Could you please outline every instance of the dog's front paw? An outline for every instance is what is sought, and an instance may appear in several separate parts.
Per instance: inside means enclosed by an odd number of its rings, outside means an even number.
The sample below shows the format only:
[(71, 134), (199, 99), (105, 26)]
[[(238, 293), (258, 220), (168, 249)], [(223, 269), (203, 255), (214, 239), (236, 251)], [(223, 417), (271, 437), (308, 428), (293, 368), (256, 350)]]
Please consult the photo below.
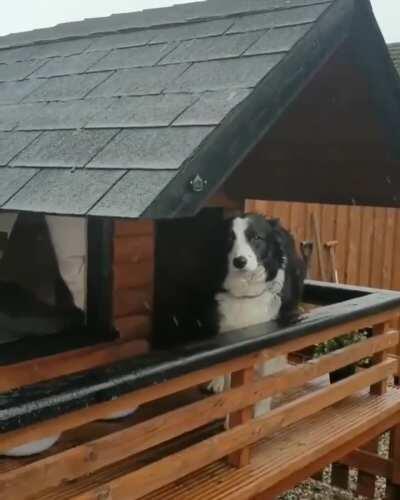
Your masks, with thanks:
[(225, 378), (224, 376), (220, 376), (211, 381), (207, 387), (207, 391), (215, 394), (219, 394), (223, 392), (225, 388)]

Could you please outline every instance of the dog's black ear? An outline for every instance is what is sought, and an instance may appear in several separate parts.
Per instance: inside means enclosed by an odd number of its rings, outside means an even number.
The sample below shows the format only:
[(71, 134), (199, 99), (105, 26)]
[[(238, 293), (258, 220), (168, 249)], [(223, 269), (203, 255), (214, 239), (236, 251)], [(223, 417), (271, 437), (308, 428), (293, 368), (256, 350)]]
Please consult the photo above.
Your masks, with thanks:
[(280, 219), (278, 218), (274, 218), (270, 219), (267, 219), (270, 224), (273, 228), (277, 228), (280, 227)]

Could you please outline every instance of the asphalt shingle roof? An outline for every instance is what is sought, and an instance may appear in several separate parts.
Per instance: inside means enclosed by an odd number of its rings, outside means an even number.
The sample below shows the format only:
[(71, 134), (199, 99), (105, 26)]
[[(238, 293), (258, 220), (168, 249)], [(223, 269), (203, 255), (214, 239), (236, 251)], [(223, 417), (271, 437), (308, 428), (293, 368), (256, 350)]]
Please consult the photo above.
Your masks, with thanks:
[(336, 0), (209, 0), (169, 7), (62, 24), (55, 27), (0, 37), (0, 208), (69, 214), (139, 217), (192, 158), (203, 143), (279, 64)]
[(393, 44), (389, 44), (389, 51), (393, 61), (396, 68), (400, 75), (400, 43), (391, 43)]

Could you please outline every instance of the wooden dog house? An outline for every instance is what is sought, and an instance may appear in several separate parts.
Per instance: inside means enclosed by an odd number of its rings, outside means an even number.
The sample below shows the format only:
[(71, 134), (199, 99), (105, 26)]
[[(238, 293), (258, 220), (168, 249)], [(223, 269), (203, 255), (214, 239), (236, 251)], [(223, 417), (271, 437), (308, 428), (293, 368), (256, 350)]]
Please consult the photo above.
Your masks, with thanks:
[[(188, 290), (208, 287), (206, 259), (196, 234), (207, 235), (227, 211), (243, 210), (246, 199), (276, 199), (399, 206), (400, 82), (367, 0), (211, 0), (128, 14), (120, 14), (0, 38), (0, 225), (18, 212), (28, 225), (45, 222), (63, 281), (68, 285), (69, 258), (81, 258), (85, 301), (74, 305), (84, 309), (84, 327), (77, 333), (22, 338), (2, 346), (0, 357), (0, 453), (41, 438), (63, 433), (59, 442), (42, 455), (18, 459), (0, 458), (0, 499), (163, 499), (173, 498), (241, 499), (270, 498), (339, 458), (357, 465), (364, 474), (378, 471), (389, 480), (388, 494), (398, 495), (400, 395), (396, 387), (386, 390), (386, 379), (398, 373), (398, 359), (386, 351), (398, 352), (399, 293), (309, 282), (304, 301), (319, 305), (296, 324), (282, 329), (272, 323), (163, 351), (146, 352), (158, 307), (177, 307)], [(306, 361), (261, 381), (252, 380), (257, 360), (297, 351), (347, 332), (366, 328), (372, 329), (372, 338), (316, 360)], [(373, 359), (370, 367), (332, 386), (321, 385), (321, 376), (367, 357)], [(233, 389), (219, 396), (202, 397), (196, 387), (225, 372), (233, 373)], [(392, 428), (392, 456), (386, 460), (359, 448)], [(289, 391), (291, 395), (265, 417), (253, 419), (251, 408), (258, 399)], [(139, 405), (139, 412), (120, 421), (101, 420)], [(8, 228), (3, 257), (9, 254), (14, 231)], [(220, 419), (231, 413), (231, 429), (223, 430)], [(72, 243), (69, 255), (62, 253)]]

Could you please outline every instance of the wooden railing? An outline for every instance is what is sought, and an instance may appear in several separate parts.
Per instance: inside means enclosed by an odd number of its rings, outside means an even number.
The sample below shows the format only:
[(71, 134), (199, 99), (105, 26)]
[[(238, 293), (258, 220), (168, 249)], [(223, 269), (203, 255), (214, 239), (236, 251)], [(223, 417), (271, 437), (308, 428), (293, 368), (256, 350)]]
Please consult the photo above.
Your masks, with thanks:
[[(399, 446), (393, 447), (389, 460), (371, 453), (371, 446), (359, 449), (392, 427), (394, 438), (398, 441), (400, 418), (400, 395), (397, 389), (386, 389), (387, 380), (399, 373), (399, 361), (390, 351), (398, 351), (400, 333), (390, 326), (400, 313), (400, 298), (397, 294), (373, 293), (363, 295), (359, 290), (354, 292), (354, 298), (341, 303), (314, 310), (298, 324), (282, 329), (272, 325), (250, 329), (167, 355), (145, 355), (136, 361), (124, 361), (2, 394), (0, 401), (0, 453), (21, 444), (61, 432), (65, 435), (57, 445), (43, 456), (18, 460), (0, 459), (0, 499), (117, 499), (220, 498), (266, 498), (293, 485), (332, 462), (342, 459), (342, 464), (360, 466), (361, 474), (385, 473), (393, 490), (400, 484)], [(255, 377), (255, 366), (261, 362), (298, 351), (349, 332), (373, 327), (373, 336), (361, 342), (287, 368), (262, 380)], [(320, 384), (321, 376), (368, 357), (373, 359), (370, 366), (335, 384)], [(215, 376), (232, 373), (232, 388), (220, 395), (204, 396), (197, 389)], [(253, 418), (253, 406), (258, 400), (287, 393), (279, 405), (260, 418)], [(136, 406), (141, 405), (138, 415), (118, 422), (100, 422), (112, 413)], [(224, 430), (222, 422), (230, 413), (230, 429)], [(243, 481), (242, 469), (251, 480)]]

